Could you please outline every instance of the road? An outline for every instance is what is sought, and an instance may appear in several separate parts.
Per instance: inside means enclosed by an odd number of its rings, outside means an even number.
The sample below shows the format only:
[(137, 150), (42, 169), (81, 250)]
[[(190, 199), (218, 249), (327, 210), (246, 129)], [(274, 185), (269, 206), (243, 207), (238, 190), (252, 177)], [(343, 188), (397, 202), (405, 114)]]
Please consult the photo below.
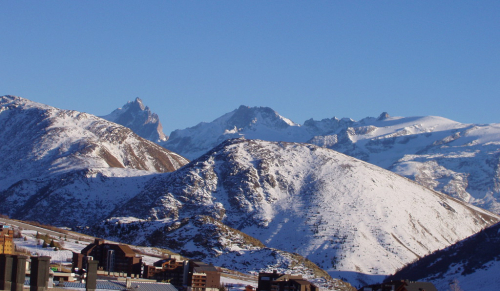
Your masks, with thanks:
[(11, 225), (19, 227), (23, 229), (37, 231), (41, 234), (47, 234), (54, 237), (65, 237), (77, 240), (92, 241), (94, 240), (94, 238), (90, 236), (84, 235), (78, 233), (74, 233), (70, 231), (64, 232), (59, 232), (40, 227), (28, 224), (15, 220), (3, 218), (0, 218), (0, 223), (6, 224), (7, 225)]

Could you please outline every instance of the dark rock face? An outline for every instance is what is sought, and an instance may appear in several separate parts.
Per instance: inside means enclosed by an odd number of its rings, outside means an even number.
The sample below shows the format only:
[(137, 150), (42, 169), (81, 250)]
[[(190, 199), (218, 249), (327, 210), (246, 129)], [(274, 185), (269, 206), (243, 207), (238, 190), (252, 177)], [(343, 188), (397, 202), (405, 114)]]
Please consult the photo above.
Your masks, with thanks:
[(387, 112), (383, 112), (378, 118), (377, 120), (382, 121), (380, 120), (384, 120), (390, 117), (390, 116)]

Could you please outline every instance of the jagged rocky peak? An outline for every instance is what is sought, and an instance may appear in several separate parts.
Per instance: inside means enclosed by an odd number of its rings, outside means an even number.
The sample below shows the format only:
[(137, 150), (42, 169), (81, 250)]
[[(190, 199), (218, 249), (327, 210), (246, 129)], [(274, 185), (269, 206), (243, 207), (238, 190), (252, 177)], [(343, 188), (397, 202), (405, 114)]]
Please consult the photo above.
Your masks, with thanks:
[(150, 111), (149, 107), (145, 106), (142, 100), (138, 97), (137, 97), (132, 101), (127, 101), (127, 103), (122, 107), (115, 110), (122, 111), (130, 111), (128, 110), (135, 111)]
[(163, 133), (163, 129), (161, 123), (157, 114), (152, 112), (149, 107), (145, 106), (140, 98), (136, 97), (135, 101), (130, 101), (121, 108), (116, 109), (111, 114), (101, 117), (103, 118), (130, 128), (137, 134), (142, 137), (155, 142), (160, 142), (165, 141), (169, 138)]
[(235, 126), (238, 128), (250, 127), (257, 123), (262, 123), (280, 128), (284, 128), (295, 125), (292, 121), (283, 117), (276, 112), (272, 109), (268, 107), (251, 107), (242, 105), (237, 109), (235, 110), (230, 118), (225, 122), (232, 127)]
[(382, 112), (377, 119), (377, 120), (381, 121), (386, 119), (390, 117), (390, 115), (386, 112)]
[(149, 108), (144, 106), (143, 102), (142, 101), (139, 97), (135, 97), (137, 98), (132, 102), (129, 101), (127, 104), (131, 104), (133, 106), (138, 106), (140, 110), (146, 110), (146, 107), (148, 111), (149, 109)]

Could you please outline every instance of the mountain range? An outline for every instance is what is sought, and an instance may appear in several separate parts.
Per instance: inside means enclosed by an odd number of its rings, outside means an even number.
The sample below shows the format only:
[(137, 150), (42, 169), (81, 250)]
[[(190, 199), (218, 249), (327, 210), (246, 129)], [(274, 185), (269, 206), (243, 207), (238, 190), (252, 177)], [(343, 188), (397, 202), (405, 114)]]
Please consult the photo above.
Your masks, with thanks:
[[(465, 125), (439, 117), (397, 118), (384, 113), (377, 118), (366, 118), (358, 122), (348, 119), (309, 120), (300, 126), (267, 108), (243, 106), (211, 123), (202, 123), (190, 129), (174, 131), (166, 141), (152, 137), (156, 143), (141, 137), (125, 126), (85, 113), (58, 109), (15, 96), (3, 96), (0, 100), (0, 212), (11, 217), (79, 228), (102, 237), (136, 244), (166, 247), (187, 256), (249, 272), (292, 269), (323, 281), (323, 286), (334, 286), (329, 275), (360, 285), (378, 282), (406, 264), (458, 242), (498, 222), (500, 217), (467, 202), (495, 209), (497, 193), (498, 167), (497, 125)], [(137, 99), (106, 117), (124, 124), (146, 124), (143, 117), (154, 114)], [(483, 187), (490, 187), (489, 197), (480, 197)]]
[(379, 166), (411, 179), (427, 187), (484, 208), (500, 214), (500, 124), (464, 124), (441, 117), (432, 116), (416, 117), (392, 117), (384, 112), (377, 118), (368, 117), (358, 121), (347, 118), (340, 119), (334, 118), (317, 121), (310, 118), (300, 126), (267, 107), (241, 107), (208, 123), (203, 122), (193, 127), (173, 131), (167, 141), (159, 144), (190, 159), (197, 158), (225, 140), (240, 137), (273, 141), (308, 143), (335, 150)]

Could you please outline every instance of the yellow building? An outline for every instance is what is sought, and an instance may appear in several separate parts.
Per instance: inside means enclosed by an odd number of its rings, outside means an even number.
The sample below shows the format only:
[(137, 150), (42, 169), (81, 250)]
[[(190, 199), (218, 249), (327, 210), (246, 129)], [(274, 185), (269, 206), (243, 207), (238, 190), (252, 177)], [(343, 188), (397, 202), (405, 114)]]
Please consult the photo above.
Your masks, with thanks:
[(13, 235), (13, 230), (5, 226), (1, 225), (0, 226), (0, 254), (14, 254), (14, 250)]

